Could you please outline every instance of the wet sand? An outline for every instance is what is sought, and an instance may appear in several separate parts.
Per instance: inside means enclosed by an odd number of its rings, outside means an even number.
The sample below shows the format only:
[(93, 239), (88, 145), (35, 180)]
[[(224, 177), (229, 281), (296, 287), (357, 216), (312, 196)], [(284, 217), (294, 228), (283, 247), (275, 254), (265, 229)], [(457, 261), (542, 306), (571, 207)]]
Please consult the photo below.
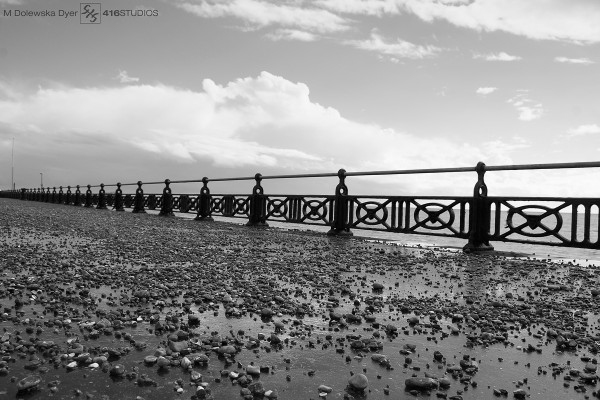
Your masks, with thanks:
[(218, 222), (208, 222), (0, 199), (0, 398), (219, 399), (268, 398), (291, 399), (404, 399), (421, 398), (482, 399), (486, 398), (579, 399), (596, 397), (596, 361), (600, 343), (598, 318), (600, 292), (597, 267), (487, 255), (475, 255), (399, 247), (346, 238), (330, 238), (321, 234), (277, 229), (260, 229)]

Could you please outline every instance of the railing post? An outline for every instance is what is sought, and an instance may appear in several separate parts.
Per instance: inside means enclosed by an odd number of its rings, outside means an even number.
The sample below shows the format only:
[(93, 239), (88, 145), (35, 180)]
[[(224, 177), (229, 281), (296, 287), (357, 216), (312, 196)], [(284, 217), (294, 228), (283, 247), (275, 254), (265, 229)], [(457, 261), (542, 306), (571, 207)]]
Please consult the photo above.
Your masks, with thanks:
[(159, 213), (160, 216), (174, 216), (173, 209), (173, 203), (172, 192), (169, 186), (170, 184), (170, 180), (166, 178), (165, 183), (165, 188), (163, 189), (162, 202), (161, 209)]
[(143, 182), (139, 181), (137, 182), (138, 188), (136, 189), (136, 193), (134, 203), (134, 207), (132, 211), (134, 213), (146, 213), (145, 209), (144, 208), (144, 193), (142, 187), (142, 183)]
[(70, 205), (71, 203), (72, 192), (71, 191), (71, 186), (67, 186), (66, 200), (65, 203), (66, 205)]
[(43, 197), (43, 201), (45, 202), (49, 202), (50, 200), (50, 189), (48, 186), (46, 192), (44, 192)]
[(468, 253), (472, 252), (487, 251), (495, 250), (489, 243), (490, 204), (487, 198), (487, 186), (484, 181), (485, 165), (483, 162), (479, 162), (475, 169), (478, 175), (478, 180), (474, 187), (473, 198), (469, 213), (469, 227), (470, 233), (468, 243), (463, 247), (463, 251)]
[(91, 208), (93, 205), (92, 200), (92, 196), (91, 185), (88, 184), (87, 187), (85, 198), (85, 200), (84, 207), (89, 208)]
[(210, 191), (207, 185), (208, 181), (208, 177), (202, 177), (203, 186), (200, 191), (200, 194), (197, 203), (197, 215), (195, 220), (200, 221), (213, 221), (211, 214), (211, 200)]
[(329, 236), (336, 236), (340, 235), (345, 236), (351, 236), (353, 235), (348, 226), (349, 222), (348, 213), (349, 206), (348, 189), (345, 183), (346, 172), (343, 168), (338, 171), (339, 182), (336, 187), (335, 196), (333, 207), (333, 219), (331, 227), (327, 234)]
[(75, 206), (81, 206), (81, 196), (80, 185), (77, 185), (76, 187), (75, 196), (73, 204)]
[(51, 196), (51, 201), (52, 203), (56, 203), (57, 199), (56, 187), (53, 187), (53, 190)]
[(96, 209), (107, 209), (105, 192), (103, 183), (101, 183), (100, 186), (100, 188), (98, 196), (98, 203)]
[(268, 227), (268, 223), (266, 221), (266, 200), (262, 186), (261, 187), (262, 176), (259, 172), (255, 176), (256, 183), (253, 189), (253, 192), (249, 199), (250, 203), (249, 208), (249, 220), (245, 226), (262, 227)]
[(117, 188), (115, 192), (115, 195), (113, 209), (116, 211), (125, 211), (123, 205), (123, 199), (121, 187), (121, 183), (119, 181), (117, 184)]
[(20, 200), (25, 200), (26, 198), (26, 189), (22, 188), (21, 187), (20, 194)]

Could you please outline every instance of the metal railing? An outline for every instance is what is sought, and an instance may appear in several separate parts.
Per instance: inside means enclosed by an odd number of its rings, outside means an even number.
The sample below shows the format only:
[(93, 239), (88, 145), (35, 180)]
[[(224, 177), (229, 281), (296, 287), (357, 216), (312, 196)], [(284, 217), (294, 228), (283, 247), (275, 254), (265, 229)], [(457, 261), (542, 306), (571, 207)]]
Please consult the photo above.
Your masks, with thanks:
[[(134, 213), (143, 213), (147, 210), (158, 210), (160, 216), (173, 216), (174, 212), (185, 213), (195, 212), (197, 221), (211, 221), (213, 215), (247, 219), (248, 226), (266, 226), (271, 221), (330, 226), (329, 235), (352, 235), (352, 229), (360, 229), (462, 238), (467, 240), (464, 252), (494, 250), (489, 241), (512, 242), (598, 249), (600, 245), (600, 198), (518, 197), (489, 197), (484, 177), (487, 171), (501, 171), (594, 168), (600, 167), (600, 162), (488, 166), (480, 162), (474, 167), (357, 172), (348, 172), (342, 169), (335, 173), (283, 175), (255, 176), (193, 180), (184, 180), (88, 185), (62, 186), (43, 189), (27, 189), (0, 191), (0, 196), (25, 200), (56, 203), (100, 209), (111, 207), (118, 212), (129, 208)], [(346, 177), (387, 175), (452, 173), (476, 172), (477, 179), (471, 196), (362, 196), (350, 195), (346, 183)], [(264, 180), (281, 179), (320, 178), (337, 177), (339, 181), (333, 195), (266, 195), (262, 186)], [(208, 184), (212, 182), (245, 181), (255, 180), (251, 194), (211, 194)], [(198, 194), (172, 194), (171, 184), (202, 183)], [(161, 194), (144, 194), (143, 186), (165, 184)], [(123, 194), (122, 187), (135, 186), (135, 194)], [(115, 187), (114, 193), (105, 193), (107, 187)]]

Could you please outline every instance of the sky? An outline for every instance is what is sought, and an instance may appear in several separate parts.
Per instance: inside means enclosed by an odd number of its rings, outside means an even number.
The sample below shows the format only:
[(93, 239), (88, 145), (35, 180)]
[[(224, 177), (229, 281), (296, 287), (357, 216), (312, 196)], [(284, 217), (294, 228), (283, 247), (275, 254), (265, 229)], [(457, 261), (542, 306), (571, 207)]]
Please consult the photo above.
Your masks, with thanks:
[[(12, 164), (16, 187), (39, 187), (42, 173), (44, 186), (194, 179), (321, 172), (389, 170), (475, 166), (479, 160), (489, 165), (600, 161), (600, 2), (596, 0), (153, 0), (100, 0), (100, 23), (86, 23), (79, 2), (50, 0), (0, 0), (0, 188), (10, 189)], [(488, 195), (600, 197), (599, 169), (587, 170), (487, 172)], [(346, 181), (351, 194), (471, 195), (477, 176), (473, 173), (351, 178)], [(266, 193), (333, 194), (336, 179), (272, 180), (262, 182)], [(211, 183), (211, 191), (250, 193), (253, 182)], [(196, 191), (200, 185), (174, 186), (173, 191)]]

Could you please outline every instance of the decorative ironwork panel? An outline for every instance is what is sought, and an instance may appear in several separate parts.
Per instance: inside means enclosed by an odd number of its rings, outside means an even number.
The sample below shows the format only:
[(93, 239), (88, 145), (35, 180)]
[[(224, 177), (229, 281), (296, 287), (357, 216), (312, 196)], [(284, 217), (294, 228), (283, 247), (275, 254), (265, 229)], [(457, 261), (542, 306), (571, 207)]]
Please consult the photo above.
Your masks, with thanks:
[(266, 216), (267, 220), (283, 222), (300, 223), (324, 225), (330, 225), (331, 221), (331, 200), (332, 196), (317, 197), (313, 196), (303, 197), (305, 196), (265, 196), (266, 206)]
[(600, 248), (600, 241), (598, 235), (598, 230), (600, 226), (600, 217), (598, 213), (600, 209), (600, 199), (545, 198), (535, 197), (489, 197), (490, 215), (490, 240), (572, 247)]
[(155, 194), (150, 194), (146, 196), (145, 197), (145, 201), (144, 205), (147, 209), (151, 210), (155, 210), (157, 207), (157, 199)]
[(317, 199), (314, 198), (310, 199), (302, 198), (302, 216), (300, 222), (305, 223), (309, 223), (308, 221), (315, 223), (322, 223), (329, 226), (331, 223), (333, 205), (332, 204), (333, 200), (331, 198)]
[(350, 207), (351, 218), (350, 223), (351, 228), (388, 231), (415, 234), (421, 234), (465, 238), (469, 235), (468, 220), (468, 210), (471, 199), (466, 197), (397, 197), (384, 197), (350, 196), (352, 200)]
[(131, 208), (133, 204), (133, 196), (130, 194), (128, 194), (124, 196), (124, 207), (127, 208)]
[(180, 195), (180, 196), (173, 198), (177, 200), (176, 201), (174, 208), (178, 208), (180, 212), (185, 213), (187, 213), (190, 209), (189, 205), (190, 203), (189, 196), (187, 195)]
[(236, 197), (236, 195), (213, 195), (211, 199), (211, 214), (220, 214), (226, 217), (240, 217), (244, 216), (248, 217), (250, 208), (249, 205), (249, 197)]
[(198, 196), (189, 196), (189, 201), (188, 208), (189, 206), (189, 211), (197, 212), (198, 208)]

